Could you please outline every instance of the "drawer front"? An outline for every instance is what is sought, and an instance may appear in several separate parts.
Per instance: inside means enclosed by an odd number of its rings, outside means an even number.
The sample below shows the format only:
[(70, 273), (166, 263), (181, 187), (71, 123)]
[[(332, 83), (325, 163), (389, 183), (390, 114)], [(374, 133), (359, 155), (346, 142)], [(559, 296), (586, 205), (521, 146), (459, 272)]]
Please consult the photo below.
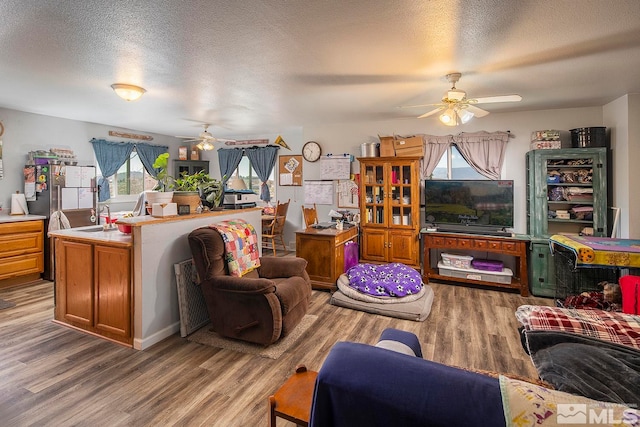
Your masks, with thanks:
[(41, 252), (43, 249), (43, 233), (30, 232), (28, 233), (14, 234), (12, 235), (8, 234), (0, 235), (0, 258), (10, 257), (30, 253)]
[(445, 240), (443, 237), (435, 236), (429, 236), (428, 240), (429, 239), (431, 246), (442, 246), (445, 244)]
[(488, 242), (489, 241), (485, 240), (479, 239), (481, 240), (474, 240), (473, 244), (474, 248), (479, 249), (486, 249), (489, 247)]
[(457, 244), (457, 240), (459, 239), (452, 237), (445, 237), (444, 242), (445, 240), (445, 245), (448, 247), (454, 248), (458, 246)]
[(516, 252), (517, 246), (515, 242), (504, 242), (503, 241), (502, 246), (503, 251), (514, 252)]
[(6, 223), (0, 224), (0, 235), (5, 235), (9, 234), (14, 235), (22, 233), (37, 232), (43, 232), (43, 221), (38, 220), (36, 221), (27, 221)]
[(501, 250), (502, 248), (502, 242), (498, 241), (488, 241), (487, 244), (488, 249), (495, 250)]
[(457, 241), (457, 248), (459, 248), (464, 249), (462, 248), (471, 249), (473, 246), (473, 240), (464, 238), (458, 238)]
[(31, 254), (5, 258), (0, 260), (0, 279), (3, 279), (20, 276), (33, 273), (39, 273), (43, 271), (43, 253)]

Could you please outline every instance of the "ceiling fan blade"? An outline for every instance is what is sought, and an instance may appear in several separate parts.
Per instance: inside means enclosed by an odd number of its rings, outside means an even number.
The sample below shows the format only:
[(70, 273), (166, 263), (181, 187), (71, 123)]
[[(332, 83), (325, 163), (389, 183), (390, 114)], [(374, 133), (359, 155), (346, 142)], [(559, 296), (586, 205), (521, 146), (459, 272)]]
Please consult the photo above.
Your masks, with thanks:
[(236, 140), (232, 139), (216, 138), (215, 139), (216, 141), (223, 142), (236, 142)]
[(507, 95), (487, 97), (471, 99), (470, 102), (474, 103), (489, 103), (512, 102), (518, 102), (522, 100), (522, 96), (515, 94)]
[(411, 105), (407, 105), (399, 106), (398, 108), (402, 109), (411, 108), (418, 108), (430, 106), (444, 106), (444, 104), (442, 103), (431, 103), (429, 104), (425, 104)]
[(447, 108), (445, 106), (441, 106), (437, 108), (426, 113), (422, 115), (417, 117), (418, 118), (425, 118), (437, 113)]
[(468, 105), (464, 108), (475, 115), (475, 117), (483, 117), (489, 114), (489, 112), (478, 107), (472, 105)]

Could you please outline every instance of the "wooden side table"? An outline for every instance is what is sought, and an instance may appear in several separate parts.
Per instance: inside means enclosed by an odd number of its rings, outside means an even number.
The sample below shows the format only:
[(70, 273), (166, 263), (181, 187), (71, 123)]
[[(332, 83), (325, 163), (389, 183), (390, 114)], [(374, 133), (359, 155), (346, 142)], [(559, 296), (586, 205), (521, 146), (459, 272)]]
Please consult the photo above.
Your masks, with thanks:
[(336, 288), (336, 282), (338, 278), (344, 271), (344, 245), (350, 241), (357, 241), (359, 231), (358, 227), (354, 226), (344, 230), (338, 230), (334, 228), (318, 229), (311, 227), (304, 230), (296, 231), (296, 256), (306, 259), (308, 263), (306, 270), (310, 278), (313, 289), (334, 291)]
[(304, 365), (300, 365), (296, 369), (295, 373), (276, 391), (274, 395), (269, 396), (269, 427), (276, 427), (276, 417), (280, 417), (287, 420), (295, 423), (299, 426), (307, 427), (310, 419), (310, 413), (317, 372), (312, 371), (308, 371)]

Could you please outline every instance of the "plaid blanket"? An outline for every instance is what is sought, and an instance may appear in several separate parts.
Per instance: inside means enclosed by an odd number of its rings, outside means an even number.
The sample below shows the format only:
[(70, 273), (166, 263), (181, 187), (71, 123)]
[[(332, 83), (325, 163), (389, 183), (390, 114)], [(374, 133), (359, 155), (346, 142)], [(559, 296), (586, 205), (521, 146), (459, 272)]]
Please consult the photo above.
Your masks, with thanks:
[(537, 330), (560, 331), (578, 334), (595, 338), (631, 347), (640, 350), (640, 316), (594, 309), (570, 309), (544, 306), (522, 305), (515, 312), (516, 317), (526, 330)]
[(258, 239), (257, 235), (253, 226), (243, 220), (236, 219), (223, 221), (209, 226), (220, 233), (225, 244), (225, 256), (230, 276), (240, 277), (260, 266)]

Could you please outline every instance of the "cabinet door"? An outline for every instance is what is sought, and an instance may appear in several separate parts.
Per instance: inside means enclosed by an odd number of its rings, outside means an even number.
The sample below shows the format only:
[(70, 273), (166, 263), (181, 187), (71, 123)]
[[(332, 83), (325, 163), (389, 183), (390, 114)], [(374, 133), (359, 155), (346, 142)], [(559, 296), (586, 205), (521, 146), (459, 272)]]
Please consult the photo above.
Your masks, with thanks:
[(363, 207), (361, 215), (361, 221), (364, 226), (371, 226), (386, 227), (389, 214), (385, 208), (386, 204), (386, 198), (385, 185), (387, 173), (384, 163), (368, 163), (362, 166), (361, 175), (362, 183), (361, 206)]
[(94, 313), (93, 252), (93, 245), (84, 243), (56, 239), (56, 291), (57, 295), (56, 304), (56, 318), (61, 318), (70, 323), (78, 326), (87, 328), (94, 325)]
[(387, 261), (387, 250), (388, 246), (387, 237), (387, 232), (384, 230), (369, 228), (362, 233), (362, 258), (366, 260), (383, 262)]
[(96, 245), (94, 250), (95, 262), (94, 278), (95, 282), (95, 327), (100, 331), (118, 336), (127, 337), (131, 335), (131, 279), (131, 270), (130, 249)]
[(417, 266), (419, 257), (418, 253), (419, 247), (418, 234), (411, 231), (390, 230), (387, 237), (389, 252), (389, 262), (396, 262), (403, 263), (410, 266)]
[(531, 291), (533, 295), (544, 297), (556, 297), (556, 289), (555, 270), (554, 257), (551, 255), (548, 243), (533, 243), (531, 249), (529, 263), (529, 281), (531, 285)]
[(403, 229), (416, 228), (419, 222), (419, 203), (413, 203), (419, 199), (419, 185), (415, 164), (406, 162), (392, 162), (389, 167), (390, 173), (388, 191), (389, 196), (388, 201), (389, 206), (388, 209), (391, 217), (387, 219), (387, 224), (391, 227)]

